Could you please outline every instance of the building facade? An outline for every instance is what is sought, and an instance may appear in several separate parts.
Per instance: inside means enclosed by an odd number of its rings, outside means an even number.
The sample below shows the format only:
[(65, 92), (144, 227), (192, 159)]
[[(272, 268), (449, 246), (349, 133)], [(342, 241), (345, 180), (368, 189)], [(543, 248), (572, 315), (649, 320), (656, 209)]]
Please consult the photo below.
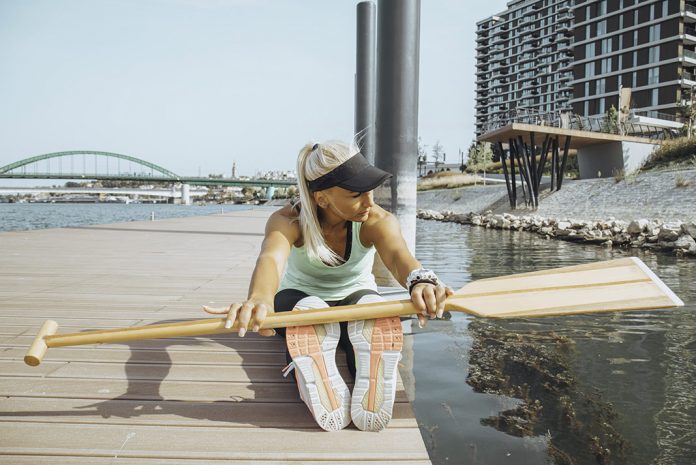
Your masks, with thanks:
[(480, 135), (517, 115), (572, 112), (583, 116), (604, 115), (612, 106), (630, 113), (653, 118), (674, 119), (678, 111), (678, 105), (685, 97), (683, 90), (696, 86), (696, 0), (517, 0), (509, 2), (505, 11), (477, 23), (476, 56), (476, 134)]
[(682, 90), (696, 85), (694, 78), (696, 34), (696, 6), (683, 0), (576, 0), (574, 8), (574, 73), (572, 107), (574, 112), (585, 116), (603, 114), (612, 106), (619, 108), (619, 92), (621, 88), (630, 88), (630, 102), (621, 102), (624, 111), (630, 110), (650, 117), (670, 119), (677, 113), (677, 103), (683, 99)]

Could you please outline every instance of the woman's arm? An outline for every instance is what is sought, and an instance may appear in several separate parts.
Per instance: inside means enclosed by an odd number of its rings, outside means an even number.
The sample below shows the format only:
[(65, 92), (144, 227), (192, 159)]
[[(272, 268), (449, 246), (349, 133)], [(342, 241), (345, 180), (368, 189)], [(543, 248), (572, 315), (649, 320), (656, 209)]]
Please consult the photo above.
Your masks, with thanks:
[[(244, 336), (248, 325), (252, 320), (252, 330), (257, 331), (268, 313), (272, 313), (274, 297), (280, 283), (280, 278), (288, 258), (292, 245), (297, 239), (297, 229), (288, 216), (284, 215), (281, 210), (272, 214), (266, 225), (264, 238), (251, 279), (247, 298), (245, 302), (237, 302), (224, 309), (216, 309), (204, 307), (207, 312), (216, 314), (227, 313), (226, 327), (232, 327), (235, 321), (239, 322), (239, 335)], [(259, 331), (262, 336), (269, 336), (276, 333), (273, 329)]]
[[(407, 278), (411, 271), (422, 268), (421, 264), (410, 252), (403, 237), (398, 221), (394, 215), (379, 208), (381, 212), (375, 215), (374, 221), (368, 221), (366, 225), (368, 230), (366, 239), (373, 243), (384, 264), (398, 282), (405, 288)], [(418, 316), (421, 327), (427, 321), (426, 317), (442, 317), (446, 297), (452, 294), (452, 290), (443, 285), (435, 285), (428, 283), (421, 283), (413, 286), (410, 293), (412, 301), (420, 313)]]

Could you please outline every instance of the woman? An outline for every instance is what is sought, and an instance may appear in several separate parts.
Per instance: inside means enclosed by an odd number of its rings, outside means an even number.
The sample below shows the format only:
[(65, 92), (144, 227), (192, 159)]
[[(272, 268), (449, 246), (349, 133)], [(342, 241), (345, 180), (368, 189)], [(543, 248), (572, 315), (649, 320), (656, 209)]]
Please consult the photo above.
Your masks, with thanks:
[[(204, 308), (211, 313), (227, 313), (227, 327), (240, 322), (239, 335), (243, 337), (249, 324), (264, 337), (275, 334), (274, 329), (258, 330), (268, 313), (381, 301), (372, 271), (375, 250), (398, 282), (409, 290), (412, 302), (419, 311), (419, 324), (424, 326), (427, 317), (442, 316), (445, 298), (453, 292), (439, 283), (433, 271), (424, 270), (408, 250), (395, 217), (374, 203), (372, 191), (392, 175), (369, 164), (354, 144), (329, 142), (321, 144), (308, 144), (300, 152), (297, 163), (299, 200), (273, 213), (267, 222), (264, 239), (252, 277), (247, 300), (223, 309)], [(384, 428), (391, 418), (396, 387), (398, 362), (401, 358), (402, 334), (399, 317), (291, 328), (277, 331), (286, 338), (289, 362), (285, 375), (294, 368), (300, 395), (321, 427), (329, 431), (341, 430), (352, 421), (362, 430), (378, 431)], [(355, 379), (352, 396), (336, 367), (335, 352), (338, 344), (345, 348), (349, 370)]]

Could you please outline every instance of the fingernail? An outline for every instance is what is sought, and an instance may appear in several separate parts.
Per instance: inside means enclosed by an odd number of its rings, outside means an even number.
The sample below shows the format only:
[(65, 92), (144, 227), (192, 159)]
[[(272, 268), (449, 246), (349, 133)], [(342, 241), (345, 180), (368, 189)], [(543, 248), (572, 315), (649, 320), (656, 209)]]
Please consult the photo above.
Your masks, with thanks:
[(246, 333), (246, 329), (242, 327), (239, 331), (239, 335), (240, 337), (244, 337), (245, 333)]
[(228, 329), (230, 329), (232, 326), (232, 322), (229, 320), (227, 320), (225, 324), (225, 328)]
[(424, 326), (420, 320), (418, 320), (418, 325), (420, 329), (421, 327), (421, 330)]

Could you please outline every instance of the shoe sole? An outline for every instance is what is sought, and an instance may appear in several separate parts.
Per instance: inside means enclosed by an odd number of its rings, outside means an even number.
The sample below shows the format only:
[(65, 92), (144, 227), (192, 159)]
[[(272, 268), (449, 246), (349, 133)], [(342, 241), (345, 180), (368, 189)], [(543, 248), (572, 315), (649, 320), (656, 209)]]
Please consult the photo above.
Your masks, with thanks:
[[(300, 394), (320, 427), (327, 431), (337, 431), (346, 427), (350, 422), (350, 392), (342, 377), (339, 373), (335, 361), (335, 354), (340, 336), (340, 327), (338, 323), (322, 325), (295, 327), (288, 327), (286, 333), (286, 341), (288, 349), (298, 371), (297, 378)], [(321, 336), (316, 331), (326, 333)]]
[(348, 323), (348, 333), (356, 355), (356, 378), (351, 401), (351, 414), (354, 424), (360, 429), (366, 431), (379, 431), (385, 428), (391, 419), (396, 390), (398, 365), (403, 345), (403, 334), (399, 317), (393, 317), (374, 320), (356, 321)]

